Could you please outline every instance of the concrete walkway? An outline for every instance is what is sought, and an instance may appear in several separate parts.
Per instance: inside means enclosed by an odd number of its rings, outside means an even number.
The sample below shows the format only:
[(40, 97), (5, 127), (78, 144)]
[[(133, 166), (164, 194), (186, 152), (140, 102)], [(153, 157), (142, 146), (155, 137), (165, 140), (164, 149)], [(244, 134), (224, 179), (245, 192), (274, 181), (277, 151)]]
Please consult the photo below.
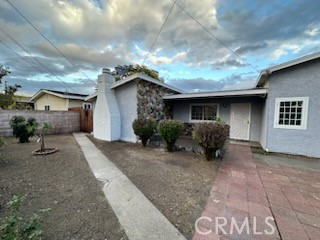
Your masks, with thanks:
[[(206, 239), (282, 239), (288, 240), (320, 239), (320, 172), (278, 165), (273, 163), (267, 163), (255, 162), (249, 146), (234, 145), (229, 144), (212, 189), (205, 209), (202, 214), (202, 218), (197, 224), (199, 231), (195, 233), (193, 240)], [(244, 230), (238, 232), (235, 226), (236, 225), (240, 228), (244, 225)], [(271, 234), (269, 234), (272, 229), (276, 230)], [(270, 220), (272, 217), (274, 221)]]
[(104, 155), (95, 146), (83, 133), (77, 133), (73, 135), (80, 146), (89, 165), (96, 178), (103, 183), (103, 191), (125, 232), (127, 236), (130, 240), (185, 240), (185, 238), (163, 215), (118, 168)]

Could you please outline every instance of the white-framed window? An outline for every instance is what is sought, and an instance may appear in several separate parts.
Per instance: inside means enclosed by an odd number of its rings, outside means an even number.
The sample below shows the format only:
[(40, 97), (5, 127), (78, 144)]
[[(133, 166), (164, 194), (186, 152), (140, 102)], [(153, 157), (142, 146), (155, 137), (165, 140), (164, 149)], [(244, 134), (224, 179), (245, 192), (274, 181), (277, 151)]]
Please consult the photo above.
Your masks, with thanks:
[(83, 109), (92, 109), (92, 104), (90, 103), (83, 103)]
[(44, 106), (46, 111), (50, 111), (50, 105), (46, 105)]
[(190, 105), (190, 116), (189, 118), (190, 122), (207, 121), (215, 120), (216, 117), (218, 117), (218, 104), (194, 104)]
[(276, 98), (275, 103), (275, 107), (274, 128), (296, 129), (305, 130), (307, 129), (307, 125), (308, 107), (309, 97), (292, 97), (288, 98)]

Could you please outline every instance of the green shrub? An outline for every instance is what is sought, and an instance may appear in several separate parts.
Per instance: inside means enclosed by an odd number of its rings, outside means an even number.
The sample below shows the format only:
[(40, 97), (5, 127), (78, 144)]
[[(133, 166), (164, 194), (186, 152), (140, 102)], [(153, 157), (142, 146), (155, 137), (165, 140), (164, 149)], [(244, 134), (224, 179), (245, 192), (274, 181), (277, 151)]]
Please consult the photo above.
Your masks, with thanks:
[[(20, 209), (22, 204), (26, 197), (27, 196), (18, 196), (14, 195), (11, 199), (6, 205), (9, 209), (9, 216), (6, 217), (3, 222), (0, 226), (0, 240), (10, 240), (14, 239), (21, 240), (28, 240), (26, 239), (36, 240), (40, 239), (43, 232), (41, 229), (41, 224), (42, 220), (40, 215), (35, 213), (29, 218), (23, 218), (20, 214)], [(38, 211), (41, 215), (42, 213), (50, 211), (50, 209), (43, 209)]]
[(153, 134), (156, 127), (156, 123), (154, 120), (150, 119), (148, 119), (138, 118), (133, 121), (132, 126), (135, 134), (140, 137), (141, 140), (144, 147), (146, 146), (148, 139), (150, 139)]
[[(4, 138), (2, 137), (0, 137), (0, 149), (4, 144), (5, 146), (5, 142), (6, 143)], [(4, 160), (2, 157), (3, 153), (1, 148), (0, 150), (0, 164), (5, 161)], [(1, 198), (1, 194), (0, 196)]]
[(27, 120), (22, 116), (13, 116), (11, 120), (10, 121), (10, 125), (13, 130), (13, 135), (17, 138), (19, 138), (19, 142), (22, 143), (30, 142), (29, 141), (29, 137), (33, 136), (39, 124), (37, 122), (35, 118), (28, 118)]
[(5, 139), (2, 137), (0, 137), (0, 147), (4, 145), (5, 143)]
[(184, 124), (182, 121), (176, 120), (161, 120), (158, 125), (157, 128), (157, 130), (161, 138), (166, 141), (167, 145), (167, 149), (169, 152), (173, 151), (175, 143), (178, 138), (182, 133), (184, 128)]
[(213, 121), (215, 122), (211, 122), (199, 123), (195, 125), (193, 133), (193, 138), (203, 149), (207, 160), (211, 160), (213, 156), (215, 156), (216, 151), (223, 147), (226, 141), (229, 134), (229, 126), (225, 124), (220, 121)]

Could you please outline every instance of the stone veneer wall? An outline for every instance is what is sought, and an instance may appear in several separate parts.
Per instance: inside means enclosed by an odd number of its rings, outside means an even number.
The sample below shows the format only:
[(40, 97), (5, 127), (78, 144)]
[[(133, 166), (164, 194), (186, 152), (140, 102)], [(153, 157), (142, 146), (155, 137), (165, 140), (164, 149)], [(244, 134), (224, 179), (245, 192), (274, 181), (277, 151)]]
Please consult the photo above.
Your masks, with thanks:
[(172, 118), (172, 107), (169, 105), (165, 105), (162, 96), (170, 94), (175, 94), (176, 92), (155, 84), (140, 80), (137, 85), (137, 106), (138, 118), (152, 118), (156, 120), (167, 119)]

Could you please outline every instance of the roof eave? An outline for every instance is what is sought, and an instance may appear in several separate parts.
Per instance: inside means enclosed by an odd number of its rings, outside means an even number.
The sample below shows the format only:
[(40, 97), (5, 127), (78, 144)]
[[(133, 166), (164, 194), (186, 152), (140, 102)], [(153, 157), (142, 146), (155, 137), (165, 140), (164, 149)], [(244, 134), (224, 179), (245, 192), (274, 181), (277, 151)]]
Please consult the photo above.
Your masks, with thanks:
[(283, 63), (270, 67), (261, 71), (255, 86), (258, 87), (264, 84), (267, 79), (268, 78), (263, 78), (270, 75), (275, 72), (291, 67), (307, 62), (320, 58), (320, 52), (315, 52), (317, 53), (310, 54), (306, 56), (301, 57), (297, 59), (296, 59)]
[(179, 93), (185, 93), (185, 92), (179, 89), (173, 87), (165, 83), (141, 73), (136, 73), (122, 80), (118, 81), (115, 83), (111, 85), (110, 89), (112, 89), (116, 88), (133, 80), (137, 79), (141, 79), (161, 86), (176, 92)]
[(203, 93), (191, 93), (183, 94), (167, 95), (162, 98), (165, 100), (177, 100), (181, 99), (182, 100), (189, 99), (210, 98), (215, 98), (236, 97), (248, 97), (257, 96), (264, 97), (267, 95), (268, 91), (267, 89), (263, 88), (259, 89), (242, 90), (226, 91), (217, 92)]
[(97, 97), (98, 93), (97, 92), (95, 93), (90, 95), (86, 97), (85, 97), (84, 101), (88, 101), (96, 97)]

